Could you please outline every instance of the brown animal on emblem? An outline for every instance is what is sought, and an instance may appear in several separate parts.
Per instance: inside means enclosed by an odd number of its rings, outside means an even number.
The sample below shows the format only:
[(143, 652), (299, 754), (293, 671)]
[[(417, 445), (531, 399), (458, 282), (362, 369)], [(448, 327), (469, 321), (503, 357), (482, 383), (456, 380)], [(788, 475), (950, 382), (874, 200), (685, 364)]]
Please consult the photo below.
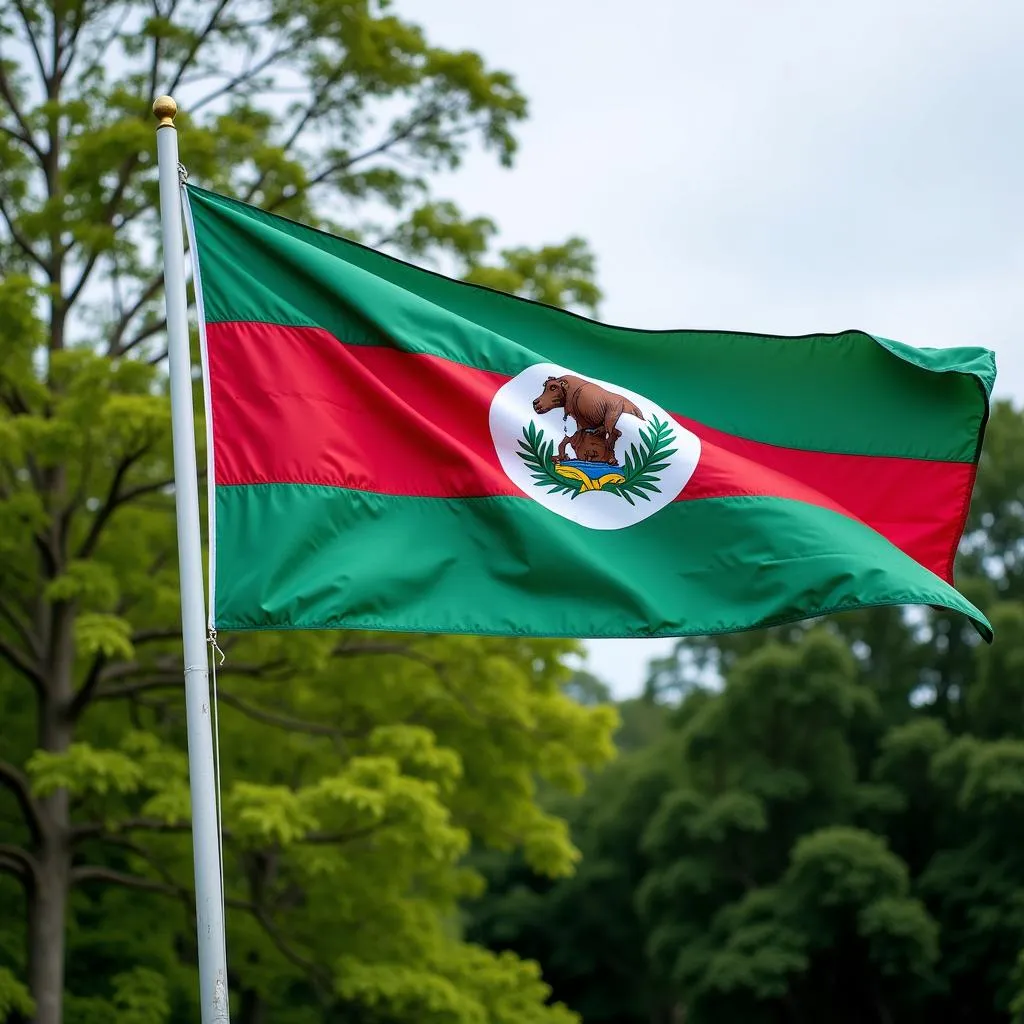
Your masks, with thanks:
[[(566, 444), (571, 447), (575, 454), (576, 459), (583, 462), (606, 463), (612, 464), (615, 457), (613, 448), (603, 434), (603, 430), (599, 428), (600, 434), (579, 429), (572, 435), (565, 438)], [(563, 461), (560, 454), (554, 461)]]
[[(535, 412), (542, 415), (558, 408), (563, 408), (565, 417), (572, 416), (576, 422), (578, 429), (575, 435), (563, 438), (558, 447), (558, 462), (566, 459), (566, 446), (571, 443), (581, 461), (605, 461), (610, 465), (618, 465), (614, 447), (622, 432), (617, 427), (618, 420), (625, 413), (644, 420), (643, 414), (633, 402), (594, 383), (573, 375), (565, 375), (560, 377), (548, 377), (541, 393), (532, 403)], [(584, 436), (603, 442), (605, 449), (604, 457), (591, 460), (582, 457), (574, 439), (584, 444)]]

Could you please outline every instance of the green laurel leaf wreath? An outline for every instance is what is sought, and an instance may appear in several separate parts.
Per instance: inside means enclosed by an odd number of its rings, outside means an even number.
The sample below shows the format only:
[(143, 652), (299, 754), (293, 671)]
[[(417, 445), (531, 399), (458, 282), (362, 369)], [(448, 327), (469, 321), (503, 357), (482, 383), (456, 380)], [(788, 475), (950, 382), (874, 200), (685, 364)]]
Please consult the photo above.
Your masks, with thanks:
[[(670, 466), (668, 460), (677, 450), (671, 446), (674, 436), (669, 424), (654, 416), (648, 427), (641, 431), (640, 446), (632, 444), (619, 471), (624, 478), (621, 484), (606, 484), (600, 489), (618, 495), (634, 506), (636, 496), (649, 502), (651, 493), (660, 493), (657, 474)], [(537, 430), (532, 420), (523, 430), (523, 438), (517, 442), (522, 450), (516, 453), (526, 464), (535, 483), (547, 488), (549, 493), (568, 493), (575, 499), (581, 492), (582, 482), (564, 477), (557, 472), (554, 456), (554, 442), (546, 438), (543, 430)]]
[(634, 496), (650, 501), (650, 493), (660, 493), (657, 474), (669, 467), (668, 459), (677, 452), (670, 446), (674, 439), (673, 431), (667, 423), (654, 416), (651, 420), (649, 427), (640, 432), (641, 445), (632, 444), (621, 468), (624, 481), (619, 484), (606, 484), (602, 489), (619, 495), (627, 500), (631, 505), (635, 505)]
[(523, 428), (524, 440), (517, 441), (522, 450), (516, 453), (527, 465), (535, 483), (548, 488), (548, 493), (570, 493), (574, 499), (580, 493), (581, 481), (575, 481), (558, 474), (554, 460), (554, 442), (546, 439), (543, 429), (538, 431), (531, 420), (529, 425)]

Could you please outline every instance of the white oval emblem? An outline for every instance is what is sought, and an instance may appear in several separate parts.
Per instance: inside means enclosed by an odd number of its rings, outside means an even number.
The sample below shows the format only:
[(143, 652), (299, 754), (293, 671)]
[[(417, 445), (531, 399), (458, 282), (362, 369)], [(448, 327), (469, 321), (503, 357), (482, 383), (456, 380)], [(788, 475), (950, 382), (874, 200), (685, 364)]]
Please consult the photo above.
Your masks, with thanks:
[(632, 391), (546, 363), (532, 365), (499, 388), (491, 403), (489, 417), (491, 435), (501, 466), (512, 481), (527, 495), (557, 514), (592, 529), (609, 530), (631, 526), (654, 514), (676, 498), (692, 476), (700, 456), (700, 440), (657, 405)]

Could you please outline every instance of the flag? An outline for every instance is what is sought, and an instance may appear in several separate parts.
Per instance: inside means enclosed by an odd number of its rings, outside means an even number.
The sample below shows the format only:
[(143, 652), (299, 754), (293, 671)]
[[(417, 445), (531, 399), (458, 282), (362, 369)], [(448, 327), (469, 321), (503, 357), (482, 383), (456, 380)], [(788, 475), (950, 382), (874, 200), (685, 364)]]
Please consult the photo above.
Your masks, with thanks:
[(434, 273), (189, 184), (190, 235), (201, 291), (213, 487), (213, 620), (218, 629), (332, 628), (570, 637), (653, 637), (731, 632), (870, 606), (922, 604), (963, 612), (990, 639), (988, 621), (953, 588), (953, 560), (965, 525), (995, 374), (993, 354), (980, 348), (918, 349), (857, 331), (789, 337), (720, 331), (650, 331), (620, 328)]

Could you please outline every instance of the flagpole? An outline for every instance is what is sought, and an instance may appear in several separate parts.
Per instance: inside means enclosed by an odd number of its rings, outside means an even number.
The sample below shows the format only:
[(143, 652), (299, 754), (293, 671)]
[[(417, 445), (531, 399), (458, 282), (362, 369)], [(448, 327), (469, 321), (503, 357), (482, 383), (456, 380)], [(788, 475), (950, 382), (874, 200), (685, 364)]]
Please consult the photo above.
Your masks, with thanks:
[(178, 109), (172, 98), (162, 95), (152, 106), (157, 121), (157, 142), (171, 402), (172, 433), (184, 657), (184, 672), (190, 783), (202, 1024), (226, 1024), (229, 1020), (225, 930), (210, 695), (194, 422), (191, 364), (188, 329), (177, 135), (173, 121)]

